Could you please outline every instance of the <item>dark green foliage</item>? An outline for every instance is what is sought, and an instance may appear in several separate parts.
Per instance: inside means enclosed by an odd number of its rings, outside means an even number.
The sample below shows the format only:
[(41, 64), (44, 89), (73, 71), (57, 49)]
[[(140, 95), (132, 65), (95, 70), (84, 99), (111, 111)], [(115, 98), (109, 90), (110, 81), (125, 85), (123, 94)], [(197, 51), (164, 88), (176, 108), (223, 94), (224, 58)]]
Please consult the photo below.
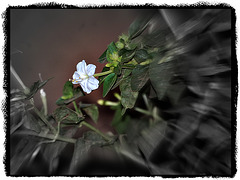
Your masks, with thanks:
[(126, 77), (120, 84), (121, 98), (121, 103), (125, 109), (130, 108), (130, 109), (134, 107), (136, 101), (138, 96), (138, 92), (136, 92), (132, 91), (131, 86), (131, 77), (130, 76)]
[(99, 57), (98, 62), (103, 63), (107, 62), (106, 56), (107, 50), (105, 50), (103, 54)]
[(144, 49), (139, 49), (138, 51), (137, 49), (135, 56), (134, 57), (137, 62), (140, 63), (148, 59), (149, 57), (150, 59), (150, 56), (146, 50)]
[(122, 56), (121, 62), (123, 63), (128, 62), (134, 57), (135, 53), (135, 51), (134, 50), (130, 50), (122, 49), (119, 53), (120, 56)]
[(67, 81), (64, 86), (63, 91), (63, 96), (60, 97), (56, 102), (57, 105), (66, 105), (72, 102), (82, 96), (84, 96), (84, 94), (81, 88), (81, 87), (74, 88), (72, 83), (71, 81)]
[(126, 117), (126, 115), (122, 115), (122, 107), (123, 106), (119, 105), (117, 106), (113, 108), (111, 108), (115, 110), (115, 112), (111, 125), (115, 128), (119, 135), (120, 134), (124, 134), (126, 131), (130, 121), (131, 121), (131, 117), (127, 115)]
[(82, 108), (82, 110), (86, 112), (87, 115), (91, 117), (92, 120), (96, 123), (97, 123), (99, 117), (99, 113), (98, 108), (96, 105), (92, 104), (92, 105)]
[(149, 66), (147, 65), (145, 66), (137, 65), (135, 69), (133, 69), (131, 79), (131, 87), (132, 91), (136, 91), (136, 92), (141, 90), (141, 89), (146, 83), (149, 79)]
[(111, 89), (115, 82), (116, 82), (117, 76), (115, 73), (112, 73), (108, 75), (105, 80), (103, 86), (103, 97), (105, 97)]
[[(100, 76), (98, 77), (99, 83), (100, 86), (104, 81), (107, 76), (108, 75), (103, 75), (105, 76)], [(106, 72), (107, 71), (111, 69), (108, 67), (104, 67), (102, 70), (102, 72)]]
[(56, 121), (60, 122), (64, 124), (76, 124), (83, 120), (85, 118), (83, 117), (79, 117), (77, 113), (69, 108), (65, 106), (61, 106), (59, 107), (54, 111), (53, 115)]

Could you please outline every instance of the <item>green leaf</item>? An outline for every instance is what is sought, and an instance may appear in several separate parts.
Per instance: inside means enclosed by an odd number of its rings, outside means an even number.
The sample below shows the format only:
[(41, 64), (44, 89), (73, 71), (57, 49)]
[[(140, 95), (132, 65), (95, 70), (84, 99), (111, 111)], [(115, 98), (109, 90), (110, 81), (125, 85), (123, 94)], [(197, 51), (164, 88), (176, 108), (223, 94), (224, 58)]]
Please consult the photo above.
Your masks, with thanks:
[(114, 73), (118, 75), (122, 74), (121, 73), (121, 71), (122, 69), (120, 64), (118, 64), (114, 69)]
[(58, 100), (57, 98), (56, 105), (61, 106), (59, 105), (64, 105), (66, 100), (65, 100), (60, 97)]
[(73, 96), (73, 85), (71, 81), (67, 81), (64, 85), (63, 92), (63, 96), (61, 98), (65, 100), (68, 99), (72, 98)]
[(111, 54), (118, 51), (118, 50), (114, 42), (111, 42), (108, 46), (108, 50), (110, 54), (111, 52)]
[(121, 62), (124, 62), (122, 63), (130, 61), (134, 56), (135, 55), (135, 51), (134, 50), (130, 50), (122, 49), (123, 50), (119, 51), (119, 56), (122, 56)]
[(149, 66), (145, 66), (137, 65), (135, 69), (133, 69), (131, 79), (131, 89), (134, 91), (140, 91), (141, 89), (146, 83), (149, 79)]
[(116, 82), (112, 88), (113, 89), (115, 89), (118, 85), (119, 87), (119, 85), (122, 81), (122, 80), (131, 74), (132, 70), (130, 69), (123, 69), (122, 72), (121, 76), (117, 77), (117, 78)]
[(126, 64), (122, 65), (122, 68), (129, 69), (131, 70), (135, 68), (135, 65), (131, 64)]
[(26, 99), (30, 99), (36, 94), (38, 90), (42, 88), (50, 79), (53, 79), (51, 78), (50, 78), (46, 80), (41, 82), (41, 81), (34, 82), (34, 83), (30, 88), (30, 92), (26, 94)]
[(62, 98), (63, 96), (59, 98), (56, 102), (56, 104), (60, 106), (61, 105), (66, 105), (79, 98), (80, 97), (84, 96), (84, 92), (83, 92), (81, 87), (76, 87), (78, 88), (73, 88), (73, 97), (69, 99), (64, 99)]
[(125, 133), (129, 123), (131, 119), (130, 116), (122, 116), (122, 107), (120, 106), (118, 106), (115, 112), (114, 117), (112, 122), (112, 126), (115, 128), (118, 133), (118, 134), (122, 134)]
[(174, 64), (175, 62), (176, 61), (171, 61), (159, 64), (158, 63), (159, 59), (162, 59), (158, 56), (156, 56), (153, 61), (149, 66), (149, 76), (153, 87), (157, 94), (159, 100), (161, 100), (165, 95), (168, 88), (170, 84), (170, 81), (174, 74), (175, 68)]
[(115, 82), (116, 82), (117, 76), (115, 73), (112, 73), (108, 75), (105, 80), (103, 86), (103, 97), (105, 97), (111, 89)]
[(77, 124), (85, 118), (83, 117), (79, 117), (77, 113), (74, 111), (65, 106), (60, 106), (62, 107), (59, 107), (54, 111), (53, 116), (58, 122), (61, 121), (61, 123), (66, 124)]
[(85, 111), (87, 115), (91, 117), (92, 120), (96, 123), (97, 123), (99, 117), (99, 113), (98, 108), (96, 105), (92, 104), (93, 105), (83, 108), (83, 111)]
[(143, 17), (136, 20), (131, 24), (128, 31), (129, 37), (131, 39), (133, 39), (140, 35), (147, 27), (149, 22), (151, 18), (151, 16), (147, 17)]
[(126, 44), (125, 49), (129, 50), (133, 50), (136, 49), (137, 45), (138, 44), (130, 43), (128, 44)]
[(107, 49), (106, 49), (103, 54), (99, 57), (98, 62), (103, 63), (105, 63), (107, 60), (106, 55)]
[(131, 88), (131, 77), (129, 76), (123, 80), (120, 84), (121, 98), (121, 104), (126, 108), (130, 108), (130, 109), (134, 107), (136, 100), (138, 96), (138, 92), (133, 92)]
[(138, 50), (137, 50), (135, 54), (134, 59), (139, 63), (143, 62), (149, 58), (150, 58), (150, 56), (146, 50), (142, 49)]
[(110, 62), (116, 61), (118, 59), (117, 55), (118, 57), (118, 50), (114, 42), (113, 42), (109, 44), (108, 47), (106, 54), (107, 61)]
[[(100, 76), (98, 77), (99, 83), (99, 85), (103, 83), (105, 78), (108, 76), (106, 75), (102, 76)], [(108, 67), (103, 67), (102, 72), (108, 71), (111, 69)]]

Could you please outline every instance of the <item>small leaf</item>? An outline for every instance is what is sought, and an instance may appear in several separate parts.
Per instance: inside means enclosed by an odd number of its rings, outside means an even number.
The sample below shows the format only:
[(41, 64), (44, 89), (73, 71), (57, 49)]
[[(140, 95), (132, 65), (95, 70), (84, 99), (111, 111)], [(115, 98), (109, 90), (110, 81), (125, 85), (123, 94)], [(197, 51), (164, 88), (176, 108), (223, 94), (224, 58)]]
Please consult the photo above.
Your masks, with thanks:
[(107, 49), (106, 49), (103, 54), (99, 57), (98, 62), (103, 63), (105, 63), (107, 60), (106, 55)]
[(108, 46), (108, 50), (110, 54), (114, 54), (113, 53), (118, 51), (118, 50), (114, 42), (111, 42)]
[(56, 102), (56, 104), (60, 106), (61, 105), (66, 105), (79, 98), (80, 97), (84, 96), (84, 94), (81, 88), (79, 87), (75, 88), (73, 90), (73, 97), (69, 99), (62, 99), (62, 97), (59, 98)]
[(56, 102), (56, 104), (60, 106), (60, 105), (64, 105), (66, 100), (65, 100), (60, 97)]
[(116, 108), (113, 120), (111, 124), (116, 130), (119, 133), (117, 134), (121, 134), (125, 133), (130, 120), (130, 117), (128, 116), (123, 116), (122, 113), (122, 106), (120, 105), (118, 106), (116, 107), (118, 108)]
[(87, 115), (91, 117), (92, 120), (96, 123), (97, 123), (99, 117), (99, 113), (98, 108), (96, 105), (92, 104), (93, 105), (83, 108), (83, 111), (85, 111)]
[(123, 49), (119, 52), (119, 56), (121, 56), (122, 57), (121, 62), (124, 62), (122, 63), (130, 61), (134, 56), (135, 55), (135, 51), (133, 50), (129, 50)]
[(121, 73), (121, 71), (122, 69), (120, 64), (118, 64), (114, 69), (114, 73), (118, 75), (122, 74)]
[(134, 107), (136, 100), (138, 96), (138, 92), (133, 92), (131, 88), (131, 77), (129, 76), (123, 80), (120, 85), (121, 97), (121, 102), (123, 106), (123, 107), (127, 108), (131, 108), (130, 109)]
[(113, 89), (115, 89), (118, 85), (119, 87), (119, 85), (122, 81), (122, 80), (131, 74), (132, 70), (130, 69), (123, 69), (122, 71), (122, 75), (118, 77), (117, 78), (116, 82), (112, 88)]
[(30, 92), (26, 94), (26, 99), (30, 99), (36, 94), (38, 90), (42, 88), (50, 79), (53, 79), (51, 78), (48, 79), (42, 82), (40, 81), (34, 82), (34, 83), (30, 88)]
[(117, 76), (115, 73), (112, 73), (108, 75), (105, 80), (103, 86), (103, 97), (105, 97), (111, 89), (115, 82), (116, 82)]
[(67, 81), (64, 85), (63, 92), (63, 96), (61, 98), (65, 100), (68, 99), (72, 98), (73, 96), (73, 85), (71, 81)]
[(131, 87), (133, 91), (140, 91), (141, 89), (146, 83), (149, 79), (149, 66), (145, 66), (137, 65), (135, 69), (132, 71), (131, 82)]
[(134, 58), (138, 63), (140, 63), (144, 61), (149, 58), (150, 58), (150, 56), (147, 52), (146, 50), (142, 49), (138, 50), (137, 50), (135, 55)]
[(138, 44), (130, 43), (128, 44), (126, 44), (125, 48), (128, 50), (132, 50), (136, 49), (137, 45)]
[(113, 42), (109, 44), (108, 47), (106, 54), (107, 61), (110, 62), (117, 61), (119, 57), (118, 56), (118, 50), (114, 42)]
[(61, 123), (66, 124), (77, 124), (85, 118), (83, 117), (79, 117), (77, 113), (74, 111), (65, 106), (60, 106), (62, 107), (58, 107), (54, 112), (53, 115), (54, 117), (58, 122), (61, 121)]

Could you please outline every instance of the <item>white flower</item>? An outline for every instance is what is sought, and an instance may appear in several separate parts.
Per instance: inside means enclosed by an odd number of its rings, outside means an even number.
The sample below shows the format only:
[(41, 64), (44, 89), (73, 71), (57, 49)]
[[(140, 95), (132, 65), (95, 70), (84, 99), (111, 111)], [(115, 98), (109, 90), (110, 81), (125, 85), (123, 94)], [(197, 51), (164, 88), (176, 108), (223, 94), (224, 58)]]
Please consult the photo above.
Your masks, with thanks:
[(86, 64), (85, 60), (82, 60), (82, 61), (78, 63), (76, 67), (77, 69), (78, 70), (74, 72), (73, 77), (72, 83), (75, 84), (80, 84), (84, 92), (88, 93), (88, 94), (93, 90), (97, 89), (99, 85), (99, 81), (93, 76), (95, 72), (96, 66), (92, 64), (86, 65)]

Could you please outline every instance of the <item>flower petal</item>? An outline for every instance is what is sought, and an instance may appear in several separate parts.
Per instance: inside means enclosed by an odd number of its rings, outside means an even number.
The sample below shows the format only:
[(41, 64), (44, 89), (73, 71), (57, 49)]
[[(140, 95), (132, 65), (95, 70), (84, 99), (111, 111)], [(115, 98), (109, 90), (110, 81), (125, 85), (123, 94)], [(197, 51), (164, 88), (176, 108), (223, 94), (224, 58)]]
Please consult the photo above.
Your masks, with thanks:
[(92, 91), (88, 86), (88, 79), (85, 79), (81, 81), (80, 84), (84, 92), (86, 92), (88, 94)]
[(89, 76), (93, 76), (95, 72), (96, 66), (92, 64), (88, 64), (90, 65), (87, 65), (86, 70), (87, 75)]
[(98, 88), (99, 86), (99, 82), (95, 77), (91, 76), (90, 78), (89, 76), (88, 83), (88, 87), (89, 89), (94, 90)]
[(78, 72), (80, 76), (88, 74), (86, 72), (86, 64), (85, 60), (82, 60), (82, 61), (78, 63), (76, 69), (77, 67), (77, 72)]
[(72, 77), (73, 77), (72, 83), (75, 84), (79, 84), (81, 80), (80, 77), (80, 76), (77, 71), (75, 71)]

